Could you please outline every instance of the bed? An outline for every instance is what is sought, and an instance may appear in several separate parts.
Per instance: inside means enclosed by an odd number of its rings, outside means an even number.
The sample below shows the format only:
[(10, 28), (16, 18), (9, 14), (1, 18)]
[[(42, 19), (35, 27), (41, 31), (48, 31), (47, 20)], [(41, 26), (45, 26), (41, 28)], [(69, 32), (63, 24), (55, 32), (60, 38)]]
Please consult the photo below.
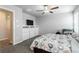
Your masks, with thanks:
[(74, 39), (70, 36), (72, 35), (64, 35), (60, 34), (62, 35), (58, 34), (54, 34), (51, 33), (47, 34), (46, 34), (39, 37), (34, 40), (30, 47), (31, 49), (32, 50), (36, 53), (71, 53), (72, 52), (71, 45), (71, 40)]

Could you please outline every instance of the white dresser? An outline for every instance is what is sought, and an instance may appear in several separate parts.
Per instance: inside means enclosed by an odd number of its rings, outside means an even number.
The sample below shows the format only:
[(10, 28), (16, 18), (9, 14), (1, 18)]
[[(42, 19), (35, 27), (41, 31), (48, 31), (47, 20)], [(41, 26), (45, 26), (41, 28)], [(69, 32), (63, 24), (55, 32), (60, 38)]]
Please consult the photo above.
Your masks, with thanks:
[(39, 28), (38, 27), (34, 27), (32, 28), (23, 28), (23, 40), (26, 40), (33, 37), (37, 36), (39, 32)]

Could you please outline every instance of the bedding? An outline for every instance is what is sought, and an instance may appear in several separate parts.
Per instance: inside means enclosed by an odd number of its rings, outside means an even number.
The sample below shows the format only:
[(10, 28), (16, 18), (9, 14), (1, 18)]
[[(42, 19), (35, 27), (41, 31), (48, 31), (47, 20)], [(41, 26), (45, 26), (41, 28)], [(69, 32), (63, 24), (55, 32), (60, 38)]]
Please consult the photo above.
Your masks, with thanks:
[(40, 49), (42, 49), (49, 52), (56, 53), (70, 53), (71, 51), (71, 41), (73, 38), (69, 35), (63, 35), (48, 33), (50, 34), (46, 34), (39, 37), (34, 40), (30, 47), (32, 51), (33, 49), (34, 51), (35, 46), (36, 47)]
[(72, 37), (73, 38), (79, 43), (79, 34), (74, 33), (71, 35)]

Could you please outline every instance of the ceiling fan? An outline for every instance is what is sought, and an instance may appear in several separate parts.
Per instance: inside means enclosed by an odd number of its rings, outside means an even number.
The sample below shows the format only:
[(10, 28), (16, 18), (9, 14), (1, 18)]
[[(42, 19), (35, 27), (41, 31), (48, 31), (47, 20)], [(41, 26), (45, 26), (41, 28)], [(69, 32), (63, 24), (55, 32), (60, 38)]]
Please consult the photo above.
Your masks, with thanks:
[(46, 13), (53, 13), (53, 10), (60, 8), (58, 6), (48, 5), (43, 5), (44, 9), (42, 10), (35, 10), (38, 12), (42, 12), (42, 16), (43, 15)]

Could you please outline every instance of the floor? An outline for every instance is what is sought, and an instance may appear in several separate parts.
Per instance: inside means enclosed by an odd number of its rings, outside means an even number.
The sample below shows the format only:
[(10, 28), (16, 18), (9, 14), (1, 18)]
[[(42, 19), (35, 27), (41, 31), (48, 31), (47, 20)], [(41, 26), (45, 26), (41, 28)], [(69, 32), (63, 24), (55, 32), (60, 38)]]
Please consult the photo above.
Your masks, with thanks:
[(23, 41), (22, 43), (17, 44), (17, 45), (4, 48), (0, 48), (0, 53), (33, 53), (33, 52), (30, 48), (30, 46), (33, 41), (36, 37)]

